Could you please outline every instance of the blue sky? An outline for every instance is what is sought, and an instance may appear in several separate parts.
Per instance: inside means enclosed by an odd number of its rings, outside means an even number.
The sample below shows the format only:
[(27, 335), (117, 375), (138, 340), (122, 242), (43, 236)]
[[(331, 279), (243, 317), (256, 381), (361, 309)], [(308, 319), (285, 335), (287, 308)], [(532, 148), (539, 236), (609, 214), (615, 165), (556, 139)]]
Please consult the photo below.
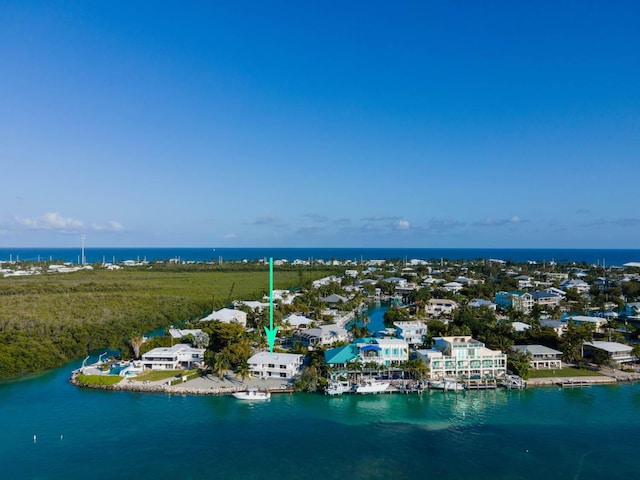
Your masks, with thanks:
[(640, 5), (636, 2), (497, 2), (455, 1), (391, 2), (41, 2), (1, 1), (0, 6), (0, 246), (77, 246), (83, 232), (88, 246), (312, 247), (495, 247), (640, 248), (640, 54)]

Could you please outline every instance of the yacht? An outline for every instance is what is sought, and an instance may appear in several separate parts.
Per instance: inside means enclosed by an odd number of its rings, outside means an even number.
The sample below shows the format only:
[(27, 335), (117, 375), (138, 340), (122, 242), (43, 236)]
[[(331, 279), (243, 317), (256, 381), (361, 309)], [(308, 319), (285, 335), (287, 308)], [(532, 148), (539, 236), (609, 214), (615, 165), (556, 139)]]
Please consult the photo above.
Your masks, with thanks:
[(241, 400), (258, 401), (262, 401), (267, 400), (271, 398), (271, 392), (262, 392), (255, 389), (249, 389), (245, 391), (237, 392), (233, 393), (233, 396), (237, 399)]
[(370, 380), (363, 380), (360, 384), (354, 385), (353, 390), (356, 393), (363, 394), (367, 394), (372, 393), (372, 394), (384, 392), (389, 386), (391, 383), (375, 380), (368, 379)]

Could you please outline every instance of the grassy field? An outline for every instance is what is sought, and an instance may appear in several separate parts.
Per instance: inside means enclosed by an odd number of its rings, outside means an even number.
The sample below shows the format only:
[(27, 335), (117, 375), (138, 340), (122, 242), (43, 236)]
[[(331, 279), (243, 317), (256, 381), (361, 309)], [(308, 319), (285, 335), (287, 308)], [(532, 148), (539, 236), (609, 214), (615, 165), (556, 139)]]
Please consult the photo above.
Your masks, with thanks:
[(585, 369), (580, 369), (569, 367), (560, 369), (540, 370), (530, 370), (529, 378), (553, 378), (572, 377), (595, 376), (602, 376), (602, 374), (596, 371)]
[(189, 371), (185, 370), (150, 370), (143, 373), (139, 374), (132, 378), (132, 380), (139, 381), (156, 381), (171, 378), (178, 376), (188, 375), (195, 372), (192, 370)]
[[(127, 348), (129, 339), (156, 328), (199, 317), (225, 305), (234, 299), (258, 299), (268, 292), (269, 284), (268, 266), (242, 267), (238, 270), (214, 270), (198, 266), (191, 271), (183, 265), (173, 269), (139, 268), (110, 271), (100, 269), (63, 274), (45, 274), (27, 277), (0, 278), (0, 377), (11, 377), (58, 366), (74, 358), (79, 358), (96, 349), (111, 348)], [(274, 272), (274, 289), (288, 288), (333, 273), (328, 271), (291, 269), (280, 271), (276, 268)]]

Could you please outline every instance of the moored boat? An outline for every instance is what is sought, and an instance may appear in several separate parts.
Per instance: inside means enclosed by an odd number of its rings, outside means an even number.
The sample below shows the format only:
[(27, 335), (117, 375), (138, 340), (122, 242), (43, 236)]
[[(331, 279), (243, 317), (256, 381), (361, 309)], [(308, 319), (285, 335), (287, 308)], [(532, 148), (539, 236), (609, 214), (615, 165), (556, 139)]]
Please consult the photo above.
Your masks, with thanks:
[(349, 383), (345, 381), (335, 381), (330, 383), (325, 389), (325, 395), (341, 395), (350, 391), (351, 387)]
[(270, 399), (271, 395), (270, 392), (262, 392), (255, 389), (249, 389), (245, 391), (237, 392), (233, 393), (233, 396), (237, 399), (241, 400), (258, 401), (262, 401)]
[(360, 394), (370, 394), (380, 393), (384, 391), (389, 387), (390, 383), (376, 380), (365, 380), (359, 384), (355, 385), (353, 391)]

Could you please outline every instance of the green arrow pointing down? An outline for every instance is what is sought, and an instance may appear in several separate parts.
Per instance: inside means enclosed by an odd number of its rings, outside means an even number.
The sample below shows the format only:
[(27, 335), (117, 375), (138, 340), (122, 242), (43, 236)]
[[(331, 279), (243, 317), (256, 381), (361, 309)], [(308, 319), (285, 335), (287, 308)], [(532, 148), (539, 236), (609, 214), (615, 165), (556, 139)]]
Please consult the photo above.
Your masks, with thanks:
[(269, 262), (270, 286), (270, 308), (269, 312), (270, 326), (268, 327), (264, 327), (267, 337), (270, 352), (273, 353), (273, 347), (278, 329), (277, 325), (274, 329), (273, 324), (273, 258), (270, 257)]

